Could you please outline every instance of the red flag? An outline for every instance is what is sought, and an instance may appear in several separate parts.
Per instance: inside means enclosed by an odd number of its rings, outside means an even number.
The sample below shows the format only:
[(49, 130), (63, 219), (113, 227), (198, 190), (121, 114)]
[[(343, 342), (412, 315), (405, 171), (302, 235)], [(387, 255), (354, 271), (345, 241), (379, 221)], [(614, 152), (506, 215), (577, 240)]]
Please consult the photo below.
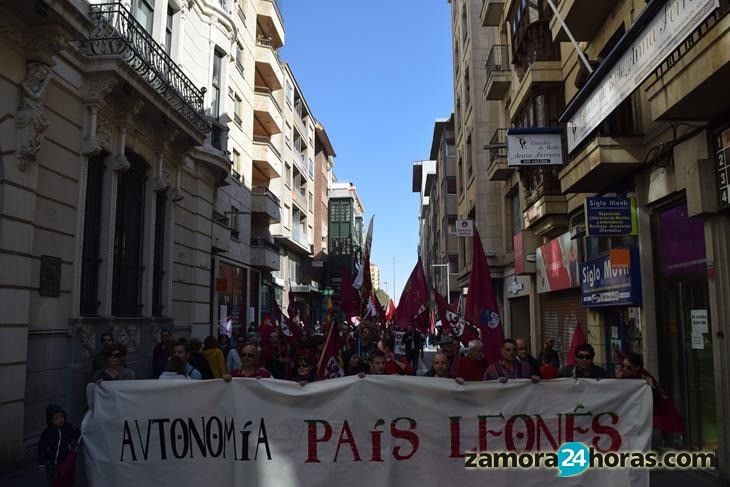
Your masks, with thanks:
[(468, 345), (469, 340), (480, 338), (478, 332), (473, 325), (461, 318), (440, 294), (434, 289), (435, 300), (442, 325), (445, 334), (459, 338), (464, 345)]
[(571, 339), (566, 361), (567, 365), (575, 365), (575, 353), (576, 349), (579, 345), (586, 344), (587, 340), (580, 323), (577, 323)]
[(362, 301), (366, 302), (368, 298), (372, 293), (372, 286), (370, 266), (370, 259), (372, 244), (374, 220), (374, 214), (369, 223), (366, 238), (359, 270), (357, 275), (354, 280), (353, 285), (355, 289), (359, 290)]
[(478, 230), (474, 227), (473, 240), (473, 254), (464, 318), (468, 321), (477, 324), (481, 332), (481, 338), (484, 344), (485, 359), (490, 363), (497, 363), (500, 359), (500, 352), (504, 336), (500, 318), (496, 292), (491, 276), (487, 259), (484, 252)]
[(428, 308), (427, 304), (429, 299), (426, 282), (421, 259), (419, 258), (405, 286), (400, 298), (396, 320), (395, 322), (398, 329), (404, 332), (411, 325), (423, 333), (427, 332), (428, 326)]
[(340, 343), (338, 327), (336, 323), (332, 323), (328, 331), (326, 341), (317, 365), (317, 380), (328, 379), (346, 376), (342, 364), (342, 360), (340, 356)]
[(392, 299), (389, 299), (387, 310), (385, 313), (386, 322), (394, 319), (396, 314), (396, 308)]
[(279, 329), (286, 340), (291, 346), (295, 347), (299, 345), (301, 337), (301, 326), (297, 323), (291, 320), (284, 315), (278, 303), (275, 303), (274, 308), (274, 320)]
[(344, 267), (341, 272), (342, 278), (340, 296), (341, 294), (341, 309), (345, 315), (345, 319), (349, 321), (350, 317), (360, 315), (360, 299), (355, 288), (353, 286), (353, 280), (350, 268)]

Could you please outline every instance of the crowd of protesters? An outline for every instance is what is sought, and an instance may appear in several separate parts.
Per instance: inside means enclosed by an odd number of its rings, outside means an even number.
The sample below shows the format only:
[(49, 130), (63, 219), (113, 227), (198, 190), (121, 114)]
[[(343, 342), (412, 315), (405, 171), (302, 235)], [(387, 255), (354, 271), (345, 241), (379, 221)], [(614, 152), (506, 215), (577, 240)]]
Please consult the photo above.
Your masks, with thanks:
[[(484, 356), (484, 344), (476, 338), (463, 345), (457, 337), (439, 335), (426, 337), (413, 327), (399, 334), (391, 322), (380, 332), (380, 324), (364, 321), (357, 326), (344, 321), (337, 326), (341, 366), (346, 376), (373, 374), (398, 375), (423, 375), (429, 377), (450, 378), (461, 384), (472, 381), (530, 379), (534, 382), (565, 377), (602, 379), (609, 377), (608, 371), (593, 363), (595, 352), (590, 344), (581, 344), (575, 348), (572, 365), (562, 366), (553, 340), (547, 340), (537, 358), (530, 355), (526, 339), (520, 338), (503, 340), (499, 360), (489, 364)], [(153, 352), (153, 377), (165, 380), (176, 379), (204, 380), (234, 377), (273, 378), (298, 382), (303, 385), (315, 381), (321, 362), (327, 329), (312, 328), (313, 334), (303, 329), (295, 342), (267, 317), (260, 327), (251, 326), (234, 329), (232, 335), (208, 336), (205, 340), (180, 338), (175, 340), (169, 330), (163, 330)], [(124, 345), (114, 342), (111, 334), (103, 334), (102, 351), (94, 357), (92, 382), (135, 379), (135, 373), (125, 366), (127, 353)], [(631, 353), (615, 376), (626, 378), (643, 378), (656, 388), (656, 380), (642, 372), (641, 357)], [(426, 368), (421, 356), (425, 341), (439, 344), (430, 368)]]

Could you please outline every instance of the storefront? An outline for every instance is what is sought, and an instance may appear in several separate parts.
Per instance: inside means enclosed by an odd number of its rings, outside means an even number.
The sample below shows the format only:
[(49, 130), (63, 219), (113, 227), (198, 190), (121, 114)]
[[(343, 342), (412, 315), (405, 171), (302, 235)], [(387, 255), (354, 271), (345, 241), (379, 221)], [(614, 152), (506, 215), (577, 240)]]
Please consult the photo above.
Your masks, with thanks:
[(642, 303), (642, 294), (640, 278), (641, 270), (638, 248), (634, 246), (629, 248), (618, 248), (610, 250), (609, 253), (581, 264), (580, 285), (582, 306), (600, 314), (604, 330), (605, 356), (606, 366), (610, 375), (622, 361), (623, 355), (632, 352), (643, 354), (642, 343), (641, 312), (639, 307)]
[(660, 380), (667, 388), (685, 421), (686, 434), (665, 437), (664, 441), (669, 445), (686, 448), (714, 449), (718, 447), (713, 356), (712, 329), (708, 283), (704, 223), (702, 218), (688, 216), (687, 202), (683, 200), (656, 210), (654, 215), (656, 268), (658, 283), (657, 289), (658, 317), (658, 348), (660, 368)]
[(586, 311), (581, 305), (579, 283), (579, 265), (577, 240), (573, 240), (568, 232), (538, 248), (536, 255), (536, 269), (537, 291), (540, 297), (540, 309), (542, 342), (551, 339), (555, 341), (554, 348), (560, 355), (561, 364), (565, 362), (567, 353), (574, 330), (578, 324), (585, 326), (586, 322)]
[(259, 272), (227, 262), (219, 260), (217, 267), (217, 276), (215, 282), (215, 301), (214, 320), (217, 325), (218, 333), (224, 334), (233, 332), (241, 326), (247, 327), (251, 323), (258, 324), (260, 320), (260, 296), (261, 285)]

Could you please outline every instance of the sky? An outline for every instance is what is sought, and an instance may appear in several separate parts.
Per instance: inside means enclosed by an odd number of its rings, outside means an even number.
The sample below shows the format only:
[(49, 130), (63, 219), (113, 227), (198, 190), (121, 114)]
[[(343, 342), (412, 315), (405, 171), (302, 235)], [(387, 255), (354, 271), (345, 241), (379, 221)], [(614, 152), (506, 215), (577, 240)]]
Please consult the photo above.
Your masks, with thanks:
[[(280, 0), (286, 35), (282, 58), (288, 62), (314, 115), (324, 126), (336, 152), (335, 173), (339, 181), (353, 181), (365, 208), (366, 223), (375, 214), (371, 262), (380, 266), (381, 288), (398, 297), (417, 260), (419, 195), (412, 192), (412, 161), (429, 159), (435, 119), (449, 118), (453, 107), (453, 89), (450, 30), (450, 4), (444, 0)], [(393, 280), (393, 259), (395, 259), (395, 294)]]

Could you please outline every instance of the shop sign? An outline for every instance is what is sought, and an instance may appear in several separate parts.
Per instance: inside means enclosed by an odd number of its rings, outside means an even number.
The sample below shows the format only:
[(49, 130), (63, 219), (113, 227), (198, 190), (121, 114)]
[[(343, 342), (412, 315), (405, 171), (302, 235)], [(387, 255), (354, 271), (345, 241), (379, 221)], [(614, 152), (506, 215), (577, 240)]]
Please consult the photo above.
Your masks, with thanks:
[(607, 72), (600, 83), (570, 118), (567, 123), (567, 134), (568, 150), (572, 151), (618, 107), (620, 103), (633, 93), (665, 59), (672, 52), (719, 6), (719, 0), (670, 0), (656, 14), (632, 43), (628, 45), (619, 59)]
[(621, 196), (610, 196), (606, 197), (587, 197), (585, 205), (587, 236), (609, 236), (636, 235), (638, 226), (636, 216), (636, 208), (635, 199)]
[(514, 167), (544, 165), (563, 165), (563, 158), (561, 132), (561, 128), (530, 128), (522, 129), (510, 128), (507, 133), (508, 166)]
[(580, 274), (581, 302), (584, 307), (629, 306), (641, 305), (642, 298), (638, 249), (634, 247), (630, 248), (631, 265), (618, 267), (613, 265), (609, 254), (582, 264)]
[(536, 249), (536, 273), (538, 293), (543, 293), (578, 287), (579, 283), (579, 265), (577, 257), (577, 241), (570, 238), (570, 231)]
[(473, 237), (473, 220), (457, 220), (456, 225), (456, 233), (458, 237)]

